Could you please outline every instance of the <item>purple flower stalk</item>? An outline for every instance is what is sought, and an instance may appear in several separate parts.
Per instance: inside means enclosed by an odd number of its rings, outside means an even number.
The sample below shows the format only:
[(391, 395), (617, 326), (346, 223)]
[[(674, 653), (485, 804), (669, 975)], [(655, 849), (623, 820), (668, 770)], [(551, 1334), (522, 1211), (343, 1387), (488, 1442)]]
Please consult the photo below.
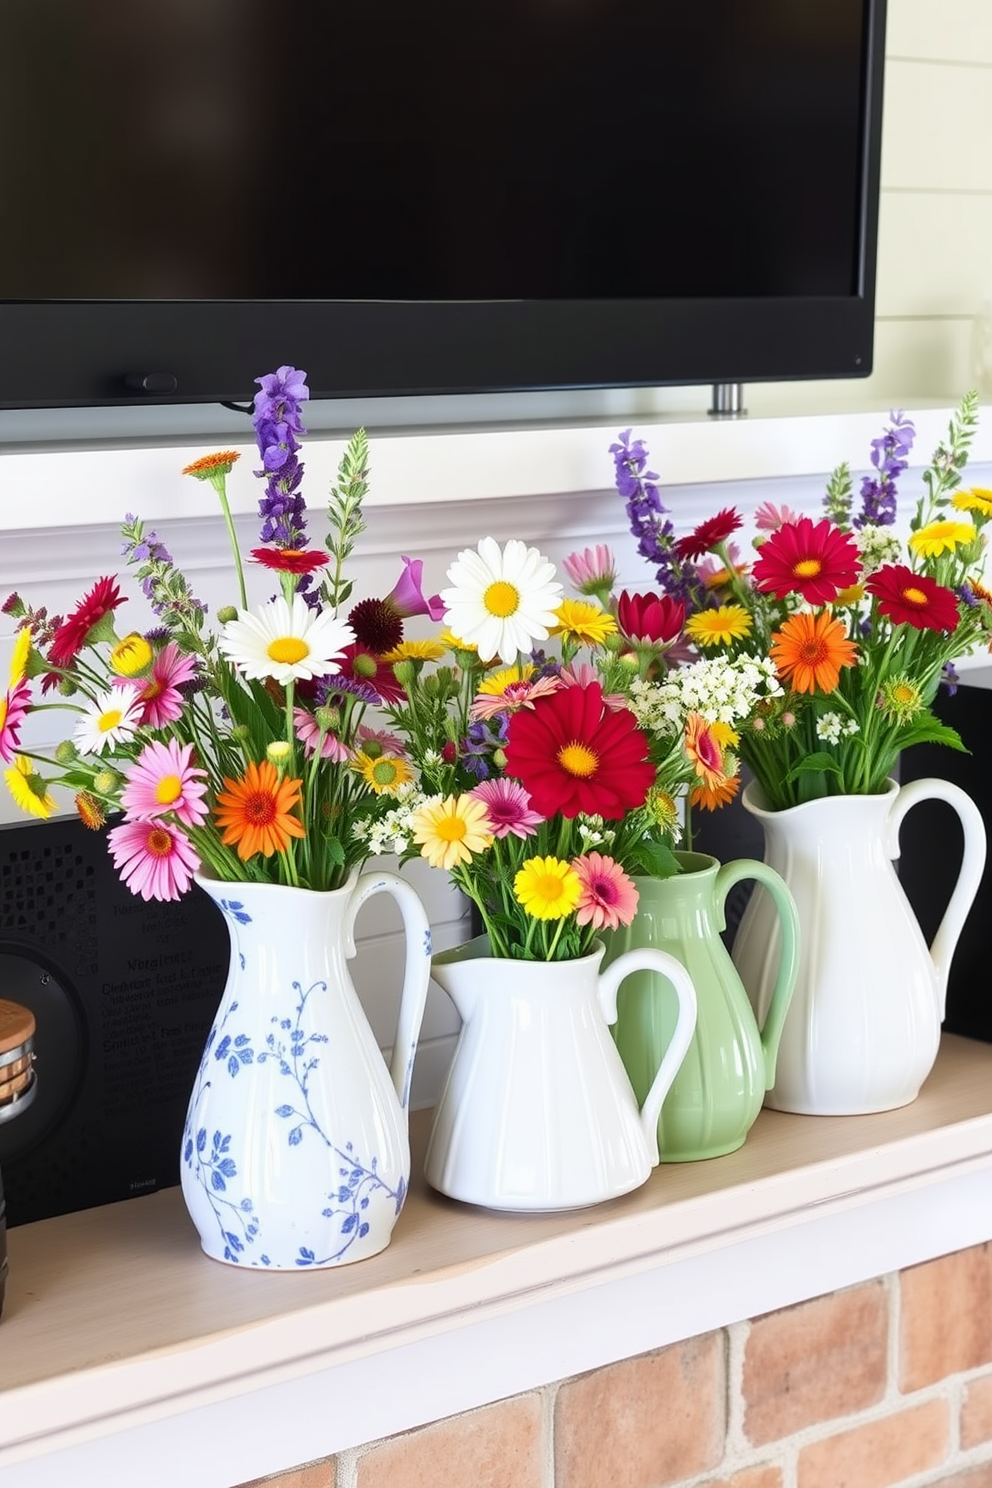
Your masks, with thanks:
[(647, 451), (643, 440), (630, 441), (631, 429), (619, 433), (617, 442), (609, 447), (614, 458), (616, 488), (626, 503), (631, 532), (638, 540), (638, 553), (657, 566), (656, 579), (666, 593), (683, 602), (688, 610), (692, 608), (693, 588), (692, 576), (674, 552), (675, 531), (660, 497), (657, 473), (647, 470)]
[(863, 477), (861, 487), (862, 509), (853, 524), (856, 529), (869, 525), (893, 525), (896, 517), (896, 480), (906, 468), (915, 437), (915, 426), (899, 412), (889, 415), (893, 422), (880, 437), (871, 442), (871, 463), (879, 475)]
[(310, 397), (303, 372), (284, 365), (276, 372), (256, 379), (260, 388), (254, 399), (253, 423), (263, 469), (255, 474), (267, 480), (266, 492), (259, 502), (262, 542), (299, 550), (306, 546), (305, 503), (299, 489), (304, 469), (298, 458), (300, 446), (295, 435), (305, 433), (300, 414), (300, 404)]

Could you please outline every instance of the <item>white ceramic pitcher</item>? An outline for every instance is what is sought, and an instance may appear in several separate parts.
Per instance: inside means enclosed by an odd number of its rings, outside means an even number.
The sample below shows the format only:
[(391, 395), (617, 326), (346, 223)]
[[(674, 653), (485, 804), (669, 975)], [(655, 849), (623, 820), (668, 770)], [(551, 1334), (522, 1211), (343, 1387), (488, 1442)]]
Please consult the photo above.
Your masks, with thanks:
[[(464, 1024), (436, 1111), (424, 1167), (428, 1181), (438, 1190), (460, 1200), (502, 1210), (555, 1210), (595, 1204), (639, 1187), (658, 1163), (658, 1121), (661, 1105), (687, 1051), (695, 1028), (696, 998), (690, 975), (670, 954), (650, 948), (631, 950), (600, 974), (603, 946), (581, 959), (553, 962), (492, 959), (485, 936), (434, 958), (432, 974), (453, 1000)], [(609, 1030), (617, 1017), (617, 991), (625, 976), (642, 969), (662, 972), (674, 986), (679, 1009), (674, 1031), (641, 1110)]]
[[(859, 1114), (895, 1108), (913, 1101), (937, 1056), (951, 957), (982, 877), (986, 854), (986, 832), (980, 812), (966, 792), (946, 781), (931, 777), (900, 787), (893, 781), (882, 794), (826, 797), (780, 811), (768, 810), (761, 789), (752, 782), (743, 793), (743, 804), (763, 825), (766, 841), (765, 861), (783, 877), (797, 902), (800, 927), (800, 970), (779, 1048), (775, 1082), (764, 1104), (783, 1110), (813, 1114)], [(899, 854), (899, 827), (907, 812), (920, 801), (937, 799), (947, 803), (958, 813), (964, 833), (964, 853), (959, 875), (932, 945), (928, 947), (892, 864)], [(733, 958), (761, 1023), (770, 1001), (778, 955), (779, 923), (770, 902), (758, 887), (745, 911), (734, 943)]]

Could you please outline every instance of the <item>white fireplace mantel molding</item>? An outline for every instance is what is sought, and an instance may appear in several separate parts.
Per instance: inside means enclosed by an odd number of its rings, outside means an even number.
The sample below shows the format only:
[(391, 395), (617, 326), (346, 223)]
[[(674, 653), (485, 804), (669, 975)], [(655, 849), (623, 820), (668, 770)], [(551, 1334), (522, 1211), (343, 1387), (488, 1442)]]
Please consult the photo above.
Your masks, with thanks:
[[(813, 1118), (763, 1111), (742, 1150), (718, 1160), (658, 1168), (640, 1191), (586, 1211), (525, 1217), (487, 1213), (440, 1198), (416, 1178), (389, 1247), (378, 1257), (336, 1270), (286, 1275), (240, 1271), (204, 1258), (177, 1189), (12, 1230), (7, 1306), (0, 1327), (0, 1479), (6, 1488), (61, 1488), (71, 1482), (142, 1488), (223, 1488), (992, 1238), (992, 1046), (946, 1035), (936, 1067), (916, 1102), (900, 1110), (867, 1117)], [(414, 1173), (418, 1173), (427, 1113), (414, 1116)]]

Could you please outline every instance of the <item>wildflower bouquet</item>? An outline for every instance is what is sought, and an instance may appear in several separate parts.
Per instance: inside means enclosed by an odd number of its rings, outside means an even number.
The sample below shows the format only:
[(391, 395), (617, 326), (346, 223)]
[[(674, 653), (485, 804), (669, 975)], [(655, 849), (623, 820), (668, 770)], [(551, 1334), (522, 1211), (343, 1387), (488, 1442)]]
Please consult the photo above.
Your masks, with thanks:
[(743, 524), (735, 509), (722, 510), (679, 539), (664, 508), (643, 442), (625, 432), (611, 448), (621, 493), (642, 555), (654, 563), (665, 596), (686, 607), (685, 637), (706, 657), (749, 658), (772, 668), (777, 683), (741, 727), (738, 747), (774, 810), (830, 795), (882, 792), (902, 749), (928, 741), (964, 748), (956, 731), (939, 722), (931, 707), (942, 680), (954, 685), (953, 661), (988, 643), (992, 630), (992, 596), (983, 584), (984, 526), (992, 516), (992, 491), (961, 489), (961, 477), (977, 422), (977, 395), (962, 400), (924, 476), (905, 542), (896, 531), (896, 483), (907, 465), (915, 434), (912, 423), (898, 414), (872, 446), (873, 475), (864, 477), (856, 513), (850, 469), (841, 464), (829, 479), (822, 517), (817, 520), (765, 503), (756, 510), (755, 561), (745, 562), (731, 540)]
[[(400, 690), (381, 656), (402, 641), (404, 618), (437, 609), (420, 591), (421, 563), (406, 559), (401, 579), (387, 598), (364, 600), (343, 615), (352, 590), (344, 567), (362, 527), (361, 505), (368, 484), (368, 445), (362, 430), (348, 444), (329, 502), (326, 552), (308, 548), (300, 457), (301, 407), (309, 395), (303, 371), (284, 367), (259, 379), (253, 421), (262, 464), (261, 541), (249, 560), (272, 574), (280, 592), (261, 605), (249, 607), (243, 562), (231, 518), (226, 482), (239, 454), (229, 450), (195, 461), (184, 473), (214, 486), (232, 541), (238, 605), (218, 610), (216, 631), (162, 542), (135, 516), (125, 518), (123, 552), (157, 621), (148, 629), (128, 629), (117, 622), (125, 597), (115, 576), (103, 576), (64, 619), (30, 608), (15, 594), (2, 607), (19, 622), (9, 686), (0, 703), (0, 751), (8, 787), (19, 807), (43, 819), (57, 809), (52, 786), (68, 787), (83, 821), (95, 830), (114, 818), (107, 842), (123, 881), (146, 900), (180, 898), (203, 863), (224, 880), (274, 882), (324, 890), (339, 887), (369, 851), (354, 827), (387, 810), (390, 790), (411, 774), (406, 764), (391, 757), (366, 711)], [(50, 759), (20, 745), (25, 718), (46, 709), (64, 709), (72, 725)]]
[[(724, 789), (737, 764), (726, 746), (733, 717), (752, 711), (775, 678), (749, 659), (701, 663), (674, 674), (668, 690), (650, 680), (681, 628), (681, 618), (663, 601), (649, 614), (635, 597), (623, 596), (615, 616), (587, 585), (582, 600), (564, 598), (552, 564), (533, 547), (487, 538), (459, 555), (448, 571), (450, 586), (441, 593), (447, 629), (433, 656), (408, 654), (392, 668), (404, 687), (404, 699), (385, 708), (390, 725), (403, 740), (419, 780), (401, 789), (402, 799), (389, 818), (359, 828), (377, 848), (423, 858), (446, 872), (478, 908), (495, 956), (555, 960), (585, 956), (601, 931), (631, 923), (638, 899), (631, 874), (666, 875), (678, 869), (671, 848), (679, 829), (675, 796), (693, 786), (715, 794)], [(577, 554), (565, 563), (570, 575), (584, 576), (590, 555)], [(449, 655), (452, 659), (428, 674), (427, 663)], [(541, 648), (553, 636), (558, 655)], [(607, 593), (613, 581), (598, 573)]]

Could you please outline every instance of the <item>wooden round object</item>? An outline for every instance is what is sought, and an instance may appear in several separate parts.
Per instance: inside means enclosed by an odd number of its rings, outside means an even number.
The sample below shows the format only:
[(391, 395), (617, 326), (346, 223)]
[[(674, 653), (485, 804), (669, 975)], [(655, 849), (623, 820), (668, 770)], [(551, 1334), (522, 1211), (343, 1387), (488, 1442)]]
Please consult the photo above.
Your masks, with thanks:
[(32, 1082), (34, 1054), (35, 1017), (27, 1007), (0, 998), (0, 1108), (18, 1099)]

